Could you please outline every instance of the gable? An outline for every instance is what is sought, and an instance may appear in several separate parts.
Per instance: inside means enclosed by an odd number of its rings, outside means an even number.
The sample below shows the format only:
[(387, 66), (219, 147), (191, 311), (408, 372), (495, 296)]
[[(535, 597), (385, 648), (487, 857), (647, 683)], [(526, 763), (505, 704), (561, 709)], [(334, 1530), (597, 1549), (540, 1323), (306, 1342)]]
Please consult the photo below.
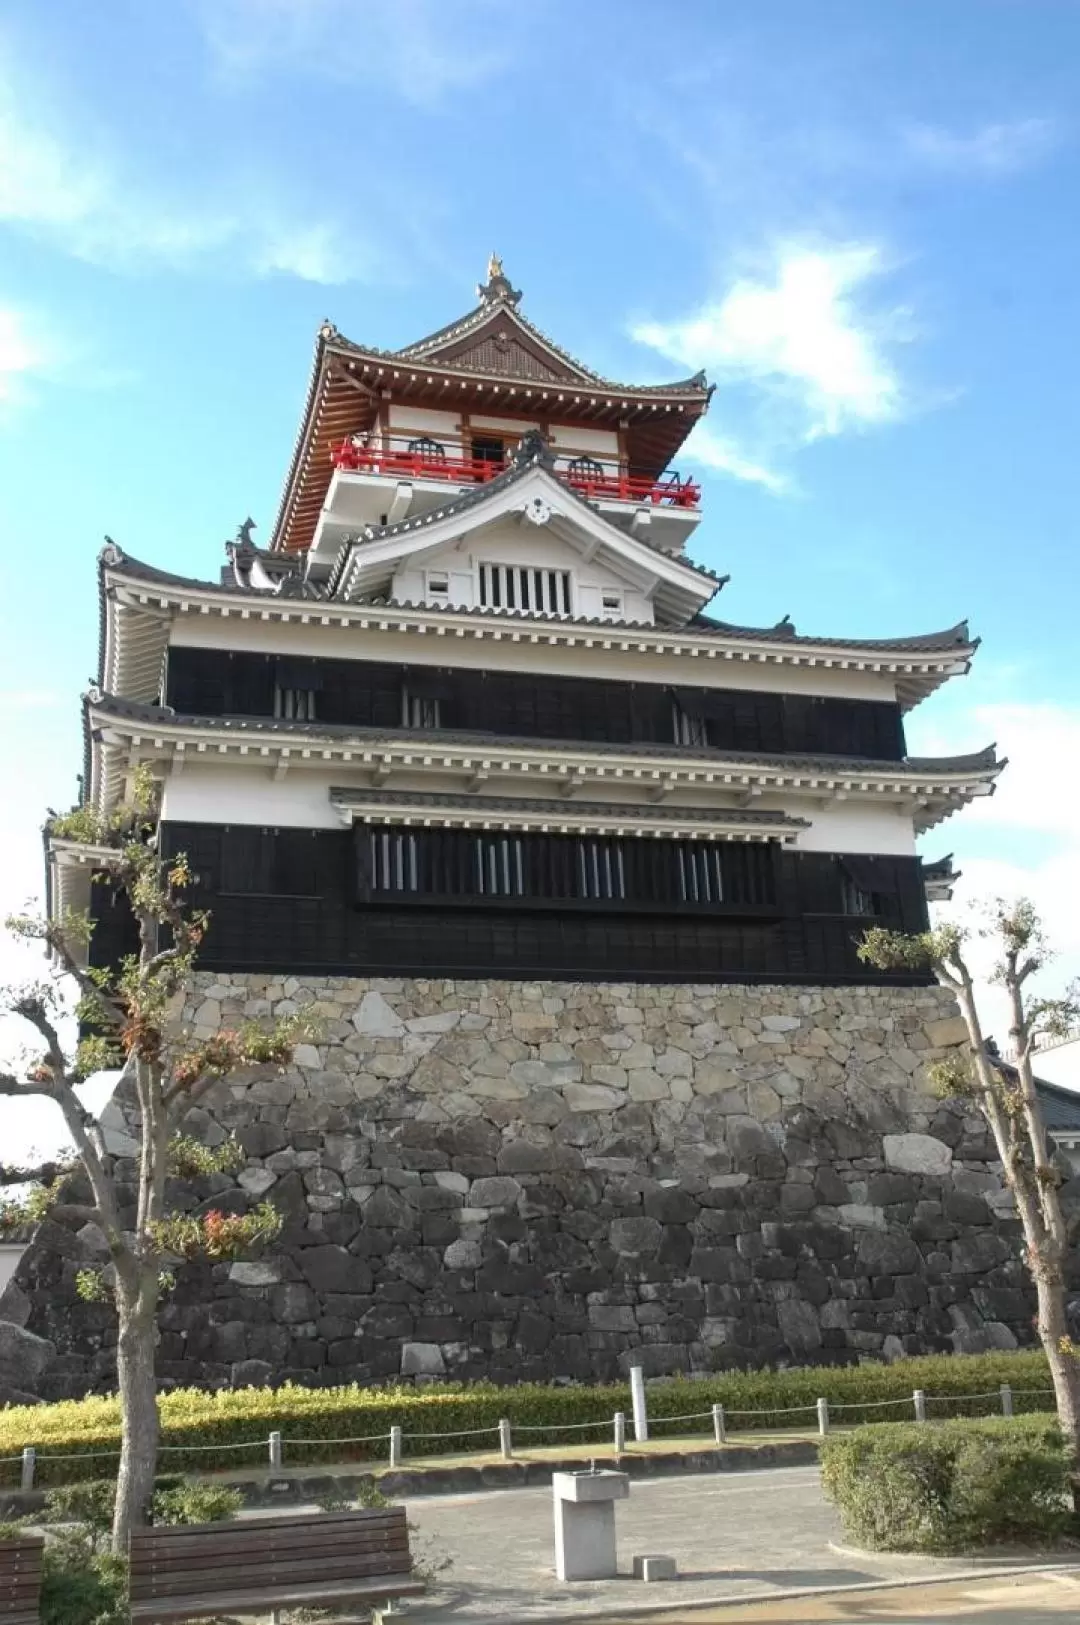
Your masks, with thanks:
[(574, 366), (570, 358), (544, 343), (539, 335), (534, 335), (520, 317), (506, 306), (492, 312), (488, 319), (471, 330), (425, 349), (423, 353), (429, 359), (435, 358), (461, 369), (518, 378), (539, 382), (592, 384), (596, 379), (584, 369)]

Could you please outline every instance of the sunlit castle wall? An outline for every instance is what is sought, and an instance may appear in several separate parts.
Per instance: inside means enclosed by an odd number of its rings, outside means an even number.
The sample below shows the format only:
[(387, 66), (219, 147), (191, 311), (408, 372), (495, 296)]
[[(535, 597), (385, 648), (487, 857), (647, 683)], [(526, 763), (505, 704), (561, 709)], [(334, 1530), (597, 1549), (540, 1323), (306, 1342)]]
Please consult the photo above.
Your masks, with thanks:
[[(1010, 1208), (982, 1122), (928, 1092), (924, 1068), (961, 1038), (951, 1001), (937, 988), (739, 986), (361, 979), (200, 974), (184, 1016), (204, 1035), (242, 1019), (308, 1011), (322, 1030), (283, 1071), (266, 1069), (216, 1087), (188, 1126), (211, 1144), (235, 1133), (249, 1159), (238, 1177), (175, 1190), (181, 1205), (230, 1207), (268, 1198), (285, 1216), (281, 1238), (250, 1262), (184, 1265), (161, 1314), (159, 1370), (164, 1383), (337, 1382), (398, 1377), (601, 1380), (641, 1363), (650, 1374), (772, 1363), (852, 1361), (933, 1350), (1008, 1348), (1031, 1340), (1031, 1308)], [(114, 1380), (114, 1338), (109, 1311), (76, 1298), (75, 1272), (101, 1258), (101, 1236), (75, 1208), (61, 1207), (41, 1232), (1, 1310), (51, 1349), (36, 1388), (48, 1397), (110, 1387)], [(113, 1149), (134, 1153), (130, 1108), (114, 1102), (107, 1117)]]

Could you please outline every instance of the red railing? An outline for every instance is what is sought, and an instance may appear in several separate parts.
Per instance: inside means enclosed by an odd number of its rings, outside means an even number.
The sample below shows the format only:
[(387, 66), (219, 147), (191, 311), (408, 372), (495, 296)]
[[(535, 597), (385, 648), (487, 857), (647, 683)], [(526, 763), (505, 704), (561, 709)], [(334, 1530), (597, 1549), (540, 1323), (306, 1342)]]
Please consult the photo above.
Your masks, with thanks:
[[(504, 471), (505, 463), (453, 454), (431, 448), (420, 450), (358, 445), (348, 440), (330, 454), (335, 469), (463, 484), (484, 484)], [(555, 475), (591, 500), (617, 500), (693, 509), (699, 505), (701, 485), (670, 472), (659, 479), (621, 472), (616, 466), (598, 464), (585, 470), (564, 465), (555, 467)]]

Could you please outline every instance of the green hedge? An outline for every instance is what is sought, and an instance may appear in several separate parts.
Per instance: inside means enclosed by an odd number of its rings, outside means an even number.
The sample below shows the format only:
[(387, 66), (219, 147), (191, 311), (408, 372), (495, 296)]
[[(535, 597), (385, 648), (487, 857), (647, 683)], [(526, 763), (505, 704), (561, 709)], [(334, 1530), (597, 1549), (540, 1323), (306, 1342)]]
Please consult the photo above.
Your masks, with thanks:
[(825, 1439), (821, 1454), (823, 1487), (839, 1510), (845, 1533), (861, 1546), (878, 1550), (954, 1552), (1001, 1544), (1043, 1545), (1077, 1529), (1070, 1501), (1070, 1462), (1056, 1421), (1026, 1416), (1015, 1421), (952, 1421), (935, 1428), (912, 1423), (871, 1426)]
[[(519, 1447), (609, 1441), (612, 1412), (631, 1410), (627, 1386), (471, 1385), (313, 1389), (176, 1390), (160, 1397), (164, 1472), (265, 1465), (267, 1435), (274, 1428), (283, 1434), (286, 1465), (345, 1460), (386, 1460), (390, 1426), (403, 1427), (406, 1457), (496, 1448), (495, 1426), (502, 1416), (511, 1419)], [(895, 1419), (908, 1413), (913, 1389), (927, 1391), (930, 1417), (986, 1413), (996, 1407), (996, 1391), (1006, 1381), (1016, 1390), (1016, 1411), (1052, 1409), (1047, 1363), (1039, 1352), (967, 1356), (936, 1356), (879, 1364), (717, 1374), (701, 1380), (674, 1380), (650, 1385), (648, 1403), (654, 1438), (709, 1433), (709, 1419), (677, 1420), (723, 1403), (732, 1432), (816, 1426), (816, 1398), (827, 1397), (836, 1425)], [(19, 1482), (18, 1455), (26, 1445), (38, 1450), (37, 1482), (46, 1485), (102, 1475), (119, 1444), (119, 1406), (112, 1396), (0, 1410), (0, 1485)], [(488, 1438), (452, 1438), (453, 1433), (489, 1429)], [(338, 1444), (366, 1435), (381, 1436), (366, 1443)], [(588, 1422), (596, 1428), (573, 1431)]]

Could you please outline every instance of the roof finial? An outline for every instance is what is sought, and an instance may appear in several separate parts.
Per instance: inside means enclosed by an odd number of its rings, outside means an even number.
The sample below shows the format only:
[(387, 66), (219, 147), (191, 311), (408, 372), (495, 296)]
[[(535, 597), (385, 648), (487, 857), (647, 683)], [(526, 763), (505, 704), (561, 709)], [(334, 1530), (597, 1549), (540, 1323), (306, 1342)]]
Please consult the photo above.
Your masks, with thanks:
[(502, 302), (516, 307), (521, 298), (521, 292), (513, 288), (504, 271), (501, 257), (493, 252), (489, 258), (487, 269), (488, 281), (477, 286), (477, 295), (483, 305), (492, 305)]

